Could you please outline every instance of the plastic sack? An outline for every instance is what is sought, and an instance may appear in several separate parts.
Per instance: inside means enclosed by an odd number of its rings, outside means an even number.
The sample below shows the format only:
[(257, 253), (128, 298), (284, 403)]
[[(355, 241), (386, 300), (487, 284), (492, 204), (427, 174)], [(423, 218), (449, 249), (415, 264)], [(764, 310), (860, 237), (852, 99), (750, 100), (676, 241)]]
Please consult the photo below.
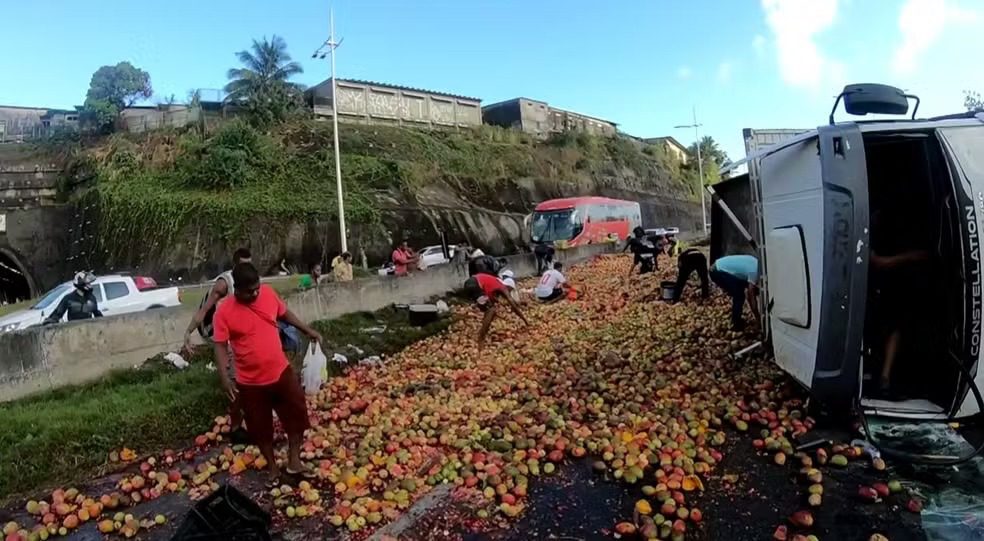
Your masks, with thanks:
[(327, 359), (318, 342), (312, 342), (309, 346), (303, 361), (303, 367), (302, 376), (304, 389), (307, 394), (316, 394), (320, 389), (323, 382), (324, 382), (327, 369)]
[(173, 352), (168, 352), (164, 357), (165, 360), (169, 362), (174, 366), (179, 369), (183, 369), (188, 367), (189, 363), (180, 355)]

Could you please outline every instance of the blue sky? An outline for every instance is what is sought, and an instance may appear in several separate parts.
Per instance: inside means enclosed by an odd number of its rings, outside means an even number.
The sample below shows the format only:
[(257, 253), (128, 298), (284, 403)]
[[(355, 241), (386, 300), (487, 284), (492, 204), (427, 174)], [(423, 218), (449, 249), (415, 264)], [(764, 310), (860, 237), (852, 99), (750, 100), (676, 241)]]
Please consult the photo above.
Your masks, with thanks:
[[(714, 136), (734, 158), (743, 154), (741, 128), (811, 127), (824, 122), (833, 98), (845, 82), (887, 82), (921, 95), (926, 115), (959, 111), (964, 89), (984, 90), (979, 51), (984, 50), (984, 4), (979, 0), (626, 0), (611, 2), (575, 0), (335, 0), (336, 31), (345, 40), (338, 53), (338, 76), (375, 80), (475, 96), (489, 103), (522, 95), (618, 122), (624, 131), (641, 136), (673, 135), (685, 142), (693, 141), (693, 132), (672, 128), (691, 121), (691, 106), (696, 106), (703, 132)], [(63, 107), (82, 103), (93, 70), (125, 59), (150, 72), (157, 96), (185, 96), (190, 88), (222, 88), (227, 68), (235, 66), (234, 52), (248, 47), (253, 38), (278, 34), (285, 38), (293, 55), (306, 69), (299, 82), (312, 85), (327, 77), (328, 63), (310, 59), (310, 53), (327, 37), (328, 0), (231, 1), (173, 0), (163, 5), (130, 0), (3, 0), (4, 51), (0, 58), (0, 104)]]

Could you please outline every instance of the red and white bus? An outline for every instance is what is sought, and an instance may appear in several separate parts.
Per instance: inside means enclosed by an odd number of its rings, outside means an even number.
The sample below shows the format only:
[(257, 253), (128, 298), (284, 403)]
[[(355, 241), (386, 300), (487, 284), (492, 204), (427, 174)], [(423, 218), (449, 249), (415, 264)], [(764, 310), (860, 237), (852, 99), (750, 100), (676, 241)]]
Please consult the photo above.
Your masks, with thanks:
[(619, 240), (624, 240), (630, 235), (633, 228), (641, 225), (641, 210), (638, 202), (598, 197), (589, 196), (549, 200), (539, 203), (531, 217), (530, 231), (533, 242), (559, 243), (568, 247), (603, 242), (611, 235), (617, 236)]

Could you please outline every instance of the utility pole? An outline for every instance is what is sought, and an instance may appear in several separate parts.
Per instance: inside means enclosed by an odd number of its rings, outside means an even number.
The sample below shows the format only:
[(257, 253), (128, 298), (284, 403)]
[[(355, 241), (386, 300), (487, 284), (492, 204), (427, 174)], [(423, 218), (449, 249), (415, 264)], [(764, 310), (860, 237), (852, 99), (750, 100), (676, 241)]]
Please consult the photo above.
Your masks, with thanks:
[(335, 51), (342, 41), (335, 41), (333, 9), (330, 9), (330, 31), (329, 38), (311, 57), (323, 59), (330, 54), (332, 116), (333, 128), (333, 140), (336, 181), (340, 243), (342, 253), (348, 251), (344, 206), (343, 190), (341, 172), (338, 127), (337, 102), (336, 97), (337, 92), (335, 62)]
[(701, 142), (699, 134), (699, 127), (702, 125), (697, 122), (696, 109), (694, 105), (692, 112), (693, 112), (693, 123), (688, 125), (678, 125), (674, 127), (678, 129), (682, 128), (686, 129), (693, 128), (695, 132), (696, 145), (699, 176), (699, 188), (701, 203), (703, 232), (705, 236), (708, 234), (708, 228), (706, 212), (704, 181), (705, 182), (703, 172), (701, 150)]

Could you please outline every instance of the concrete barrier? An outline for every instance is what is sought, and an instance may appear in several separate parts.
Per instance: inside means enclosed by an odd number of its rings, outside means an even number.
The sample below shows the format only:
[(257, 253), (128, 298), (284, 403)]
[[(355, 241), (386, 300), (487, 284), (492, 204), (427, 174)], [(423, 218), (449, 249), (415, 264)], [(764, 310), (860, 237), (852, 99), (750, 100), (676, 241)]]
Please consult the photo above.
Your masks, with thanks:
[[(56, 326), (34, 328), (0, 335), (0, 401), (6, 401), (69, 384), (81, 383), (95, 379), (114, 369), (134, 366), (159, 353), (176, 350), (183, 344), (183, 334), (193, 312), (192, 307), (177, 307), (110, 317), (95, 321), (69, 323)], [(434, 267), (406, 278), (376, 277), (362, 279), (347, 283), (327, 283), (318, 288), (286, 296), (287, 304), (298, 316), (307, 321), (330, 319), (349, 313), (378, 310), (393, 304), (420, 302), (459, 288), (467, 277), (467, 267), (453, 264)], [(557, 252), (557, 260), (573, 264), (611, 250), (611, 245), (595, 245)], [(535, 274), (535, 260), (530, 254), (506, 257), (517, 278)]]

